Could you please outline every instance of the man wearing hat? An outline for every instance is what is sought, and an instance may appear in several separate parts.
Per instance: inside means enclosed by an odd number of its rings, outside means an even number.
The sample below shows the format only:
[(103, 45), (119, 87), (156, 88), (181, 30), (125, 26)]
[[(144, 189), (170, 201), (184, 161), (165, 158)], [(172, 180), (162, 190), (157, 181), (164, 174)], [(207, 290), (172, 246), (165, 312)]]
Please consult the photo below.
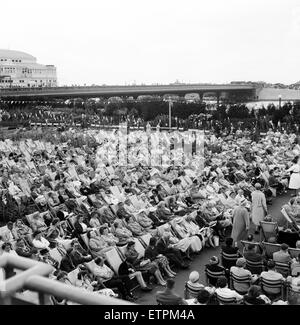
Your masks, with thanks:
[(247, 201), (248, 200), (244, 199), (242, 201), (241, 199), (239, 206), (234, 209), (233, 214), (233, 225), (231, 237), (232, 237), (235, 243), (247, 237), (250, 225), (250, 219), (248, 210), (246, 209)]
[(255, 225), (256, 229), (255, 233), (258, 234), (258, 230), (260, 225), (260, 221), (263, 221), (267, 213), (267, 209), (266, 198), (264, 194), (261, 190), (261, 184), (256, 182), (255, 187), (255, 191), (253, 191), (251, 195), (252, 201), (251, 211), (252, 221)]

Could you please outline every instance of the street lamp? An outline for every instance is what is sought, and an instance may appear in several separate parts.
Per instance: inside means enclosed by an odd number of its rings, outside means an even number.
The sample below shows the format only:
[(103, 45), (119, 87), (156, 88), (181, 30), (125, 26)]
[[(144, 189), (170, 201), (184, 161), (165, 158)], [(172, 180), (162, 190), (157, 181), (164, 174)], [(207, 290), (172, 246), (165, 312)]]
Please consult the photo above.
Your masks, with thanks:
[(173, 103), (171, 97), (168, 97), (167, 103), (168, 101), (169, 105), (169, 128), (171, 131), (172, 123), (172, 109)]
[(282, 95), (280, 95), (278, 96), (279, 102), (279, 109), (281, 109), (281, 107)]

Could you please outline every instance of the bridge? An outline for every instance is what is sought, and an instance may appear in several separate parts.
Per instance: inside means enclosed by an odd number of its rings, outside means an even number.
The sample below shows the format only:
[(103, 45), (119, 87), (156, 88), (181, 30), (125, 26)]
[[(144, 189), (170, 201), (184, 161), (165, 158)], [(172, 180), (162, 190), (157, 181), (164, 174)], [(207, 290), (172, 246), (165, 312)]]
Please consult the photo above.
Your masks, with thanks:
[(219, 101), (221, 96), (239, 98), (256, 99), (256, 93), (257, 89), (254, 85), (242, 84), (224, 84), (220, 85), (206, 84), (173, 84), (169, 85), (148, 85), (126, 86), (100, 86), (78, 87), (62, 87), (40, 88), (10, 88), (0, 89), (0, 99), (22, 99), (45, 98), (84, 98), (103, 97), (105, 98), (118, 96), (121, 97), (133, 97), (135, 98), (142, 95), (166, 95), (166, 94), (183, 96), (192, 93), (196, 93), (200, 95), (201, 100), (205, 94), (214, 94)]

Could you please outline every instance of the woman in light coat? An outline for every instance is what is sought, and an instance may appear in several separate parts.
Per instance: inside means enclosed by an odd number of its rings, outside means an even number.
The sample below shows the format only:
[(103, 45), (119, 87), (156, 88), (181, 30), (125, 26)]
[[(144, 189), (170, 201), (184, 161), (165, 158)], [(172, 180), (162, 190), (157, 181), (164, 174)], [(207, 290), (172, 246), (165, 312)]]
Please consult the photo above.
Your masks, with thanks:
[(234, 209), (233, 214), (233, 224), (231, 237), (232, 237), (235, 243), (236, 243), (241, 240), (245, 239), (248, 233), (250, 225), (250, 220), (249, 213), (245, 206), (247, 205), (247, 201), (246, 199), (242, 201), (241, 201), (239, 206)]
[(255, 225), (256, 229), (255, 233), (257, 234), (258, 233), (258, 229), (260, 225), (260, 221), (263, 221), (265, 217), (267, 214), (267, 208), (266, 199), (264, 193), (260, 190), (261, 188), (261, 184), (257, 183), (256, 182), (255, 187), (256, 190), (252, 192), (251, 196), (252, 200), (251, 211), (252, 221)]

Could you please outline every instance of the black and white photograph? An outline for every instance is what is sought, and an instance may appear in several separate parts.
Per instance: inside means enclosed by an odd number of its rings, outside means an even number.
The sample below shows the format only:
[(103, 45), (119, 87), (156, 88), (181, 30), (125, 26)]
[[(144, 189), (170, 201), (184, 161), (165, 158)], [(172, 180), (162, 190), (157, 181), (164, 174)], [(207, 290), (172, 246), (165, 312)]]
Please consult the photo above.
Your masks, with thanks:
[(51, 0), (14, 0), (1, 2), (0, 65), (0, 305), (55, 306), (101, 305), (99, 319), (133, 322), (146, 320), (198, 320), (203, 310), (245, 310), (270, 306), (270, 313), (281, 305), (300, 306), (300, 2), (296, 0), (151, 0)]

